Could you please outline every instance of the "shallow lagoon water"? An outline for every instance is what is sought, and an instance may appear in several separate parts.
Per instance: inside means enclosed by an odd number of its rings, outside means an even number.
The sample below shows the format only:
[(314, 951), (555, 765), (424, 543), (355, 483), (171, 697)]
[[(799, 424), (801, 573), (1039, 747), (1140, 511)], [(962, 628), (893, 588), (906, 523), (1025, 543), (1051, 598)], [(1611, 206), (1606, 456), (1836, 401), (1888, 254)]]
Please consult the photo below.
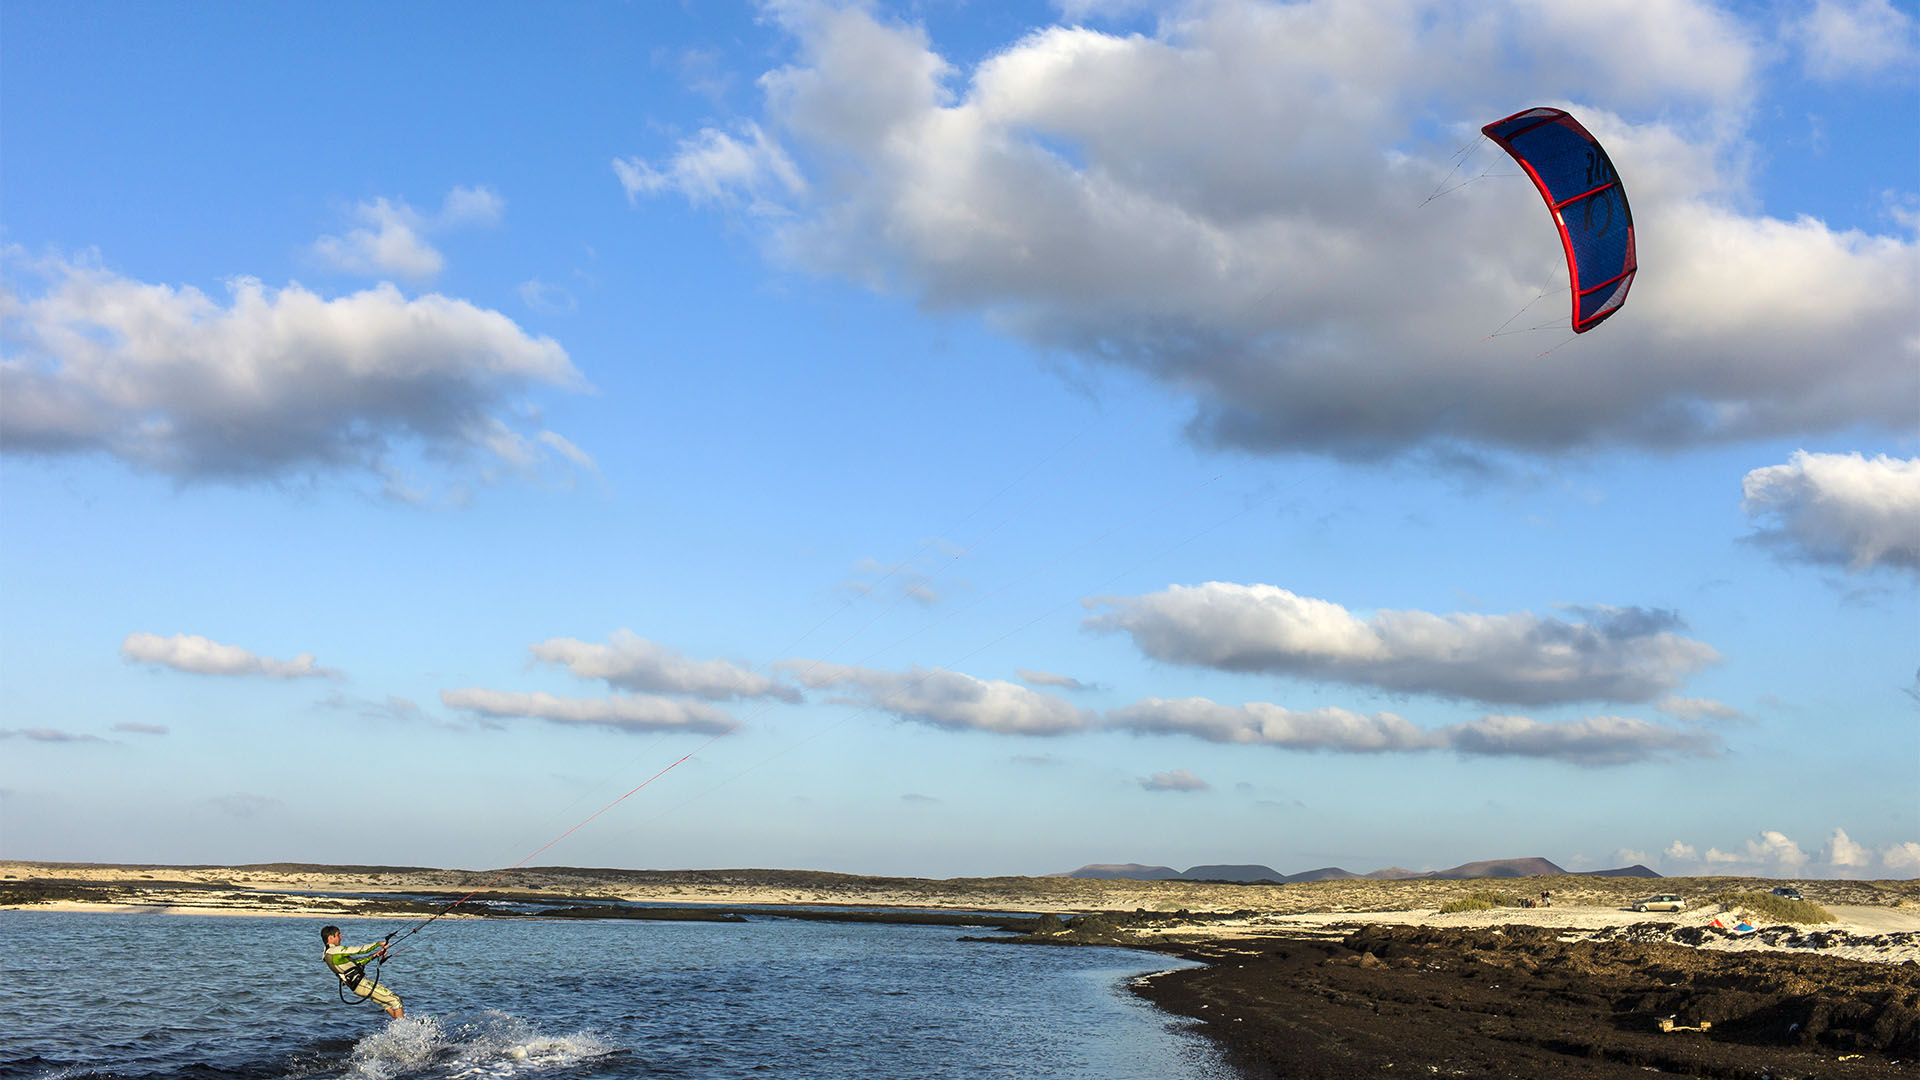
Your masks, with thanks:
[[(730, 924), (563, 920), (441, 920), (398, 948), (383, 977), (406, 1000), (408, 1019), (390, 1022), (373, 1004), (342, 1005), (319, 956), (322, 919), (1, 911), (0, 1076), (71, 1080), (87, 1077), (423, 1077), (900, 1078), (1053, 1077), (1065, 1080), (1219, 1080), (1230, 1075), (1212, 1046), (1126, 992), (1128, 978), (1182, 962), (1130, 951), (963, 942), (955, 928), (797, 922), (768, 917)], [(341, 920), (349, 945), (409, 924), (383, 920)]]

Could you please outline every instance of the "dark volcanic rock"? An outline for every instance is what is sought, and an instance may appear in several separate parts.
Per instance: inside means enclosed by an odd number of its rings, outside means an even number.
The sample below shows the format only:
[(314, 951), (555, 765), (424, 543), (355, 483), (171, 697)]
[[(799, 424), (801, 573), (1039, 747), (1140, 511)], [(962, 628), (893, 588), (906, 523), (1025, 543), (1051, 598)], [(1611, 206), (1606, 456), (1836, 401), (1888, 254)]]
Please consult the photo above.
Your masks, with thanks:
[[(1197, 1019), (1252, 1077), (1331, 1077), (1431, 1074), (1510, 1077), (1643, 1077), (1651, 1071), (1724, 1078), (1817, 1077), (1841, 1079), (1909, 1076), (1920, 1051), (1920, 966), (1863, 963), (1807, 953), (1730, 953), (1685, 948), (1666, 941), (1561, 942), (1555, 930), (1511, 925), (1498, 931), (1369, 926), (1339, 941), (1272, 938), (1208, 943), (1183, 951), (1210, 966), (1161, 975), (1135, 985), (1136, 991), (1163, 1008)], [(1663, 1017), (1689, 1028), (1707, 1021), (1710, 1030), (1660, 1032)]]

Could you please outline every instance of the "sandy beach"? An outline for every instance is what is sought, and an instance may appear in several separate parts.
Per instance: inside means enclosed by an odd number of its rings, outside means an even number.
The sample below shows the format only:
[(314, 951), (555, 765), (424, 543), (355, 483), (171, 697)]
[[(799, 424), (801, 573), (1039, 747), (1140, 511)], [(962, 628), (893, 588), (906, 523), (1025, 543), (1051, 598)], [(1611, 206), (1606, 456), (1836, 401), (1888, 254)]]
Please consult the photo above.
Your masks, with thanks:
[[(1643, 1075), (1647, 1069), (1710, 1076), (1906, 1076), (1920, 1053), (1920, 881), (1812, 881), (1797, 883), (1835, 921), (1797, 926), (1750, 917), (1757, 931), (1739, 935), (1714, 927), (1746, 912), (1712, 897), (1770, 890), (1768, 879), (1556, 878), (1323, 882), (1279, 885), (1015, 877), (929, 880), (770, 870), (672, 871), (548, 868), (495, 872), (406, 867), (160, 866), (0, 862), (0, 908), (279, 916), (322, 919), (500, 916), (634, 917), (630, 904), (660, 905), (649, 917), (733, 917), (729, 909), (768, 909), (794, 917), (925, 921), (1026, 931), (1023, 941), (1137, 947), (1198, 959), (1208, 966), (1145, 980), (1134, 989), (1167, 1010), (1194, 1018), (1253, 1076), (1352, 1076), (1394, 1069), (1457, 1075)], [(1552, 905), (1443, 912), (1448, 902), (1495, 891), (1528, 899), (1551, 892)], [(1682, 912), (1633, 912), (1632, 901), (1655, 892), (1679, 893), (1692, 901)], [(447, 905), (476, 890), (479, 896), (447, 912)]]

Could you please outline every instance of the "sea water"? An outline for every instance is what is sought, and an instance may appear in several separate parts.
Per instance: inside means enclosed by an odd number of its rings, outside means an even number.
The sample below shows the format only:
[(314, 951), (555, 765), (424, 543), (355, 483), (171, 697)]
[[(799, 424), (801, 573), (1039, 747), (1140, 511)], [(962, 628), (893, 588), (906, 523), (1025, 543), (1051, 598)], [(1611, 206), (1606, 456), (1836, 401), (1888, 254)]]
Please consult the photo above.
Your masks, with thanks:
[[(90, 1077), (327, 1078), (657, 1077), (662, 1078), (1062, 1078), (1066, 1080), (1213, 1080), (1231, 1075), (1214, 1050), (1179, 1021), (1147, 1007), (1125, 990), (1128, 979), (1182, 962), (1121, 949), (1037, 947), (963, 941), (955, 928), (800, 922), (769, 917), (738, 923), (572, 920), (440, 920), (397, 948), (381, 979), (404, 998), (407, 1018), (393, 1022), (374, 1004), (340, 1005), (336, 979), (321, 965), (320, 918), (166, 915), (0, 911), (0, 1076), (68, 1080)], [(341, 919), (347, 944), (376, 939), (406, 922)]]

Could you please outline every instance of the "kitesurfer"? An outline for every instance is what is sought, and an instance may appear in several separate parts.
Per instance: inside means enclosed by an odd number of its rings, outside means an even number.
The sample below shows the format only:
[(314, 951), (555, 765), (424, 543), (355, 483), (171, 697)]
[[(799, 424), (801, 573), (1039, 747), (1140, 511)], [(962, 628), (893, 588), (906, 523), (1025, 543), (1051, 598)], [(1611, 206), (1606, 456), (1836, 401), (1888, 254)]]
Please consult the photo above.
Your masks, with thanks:
[(389, 988), (380, 984), (377, 977), (368, 980), (365, 976), (365, 965), (369, 960), (384, 959), (388, 943), (383, 940), (364, 945), (348, 947), (341, 944), (341, 931), (337, 926), (328, 925), (320, 932), (325, 946), (323, 957), (326, 964), (339, 978), (346, 989), (363, 998), (369, 998), (384, 1008), (393, 1019), (403, 1018), (401, 999)]

